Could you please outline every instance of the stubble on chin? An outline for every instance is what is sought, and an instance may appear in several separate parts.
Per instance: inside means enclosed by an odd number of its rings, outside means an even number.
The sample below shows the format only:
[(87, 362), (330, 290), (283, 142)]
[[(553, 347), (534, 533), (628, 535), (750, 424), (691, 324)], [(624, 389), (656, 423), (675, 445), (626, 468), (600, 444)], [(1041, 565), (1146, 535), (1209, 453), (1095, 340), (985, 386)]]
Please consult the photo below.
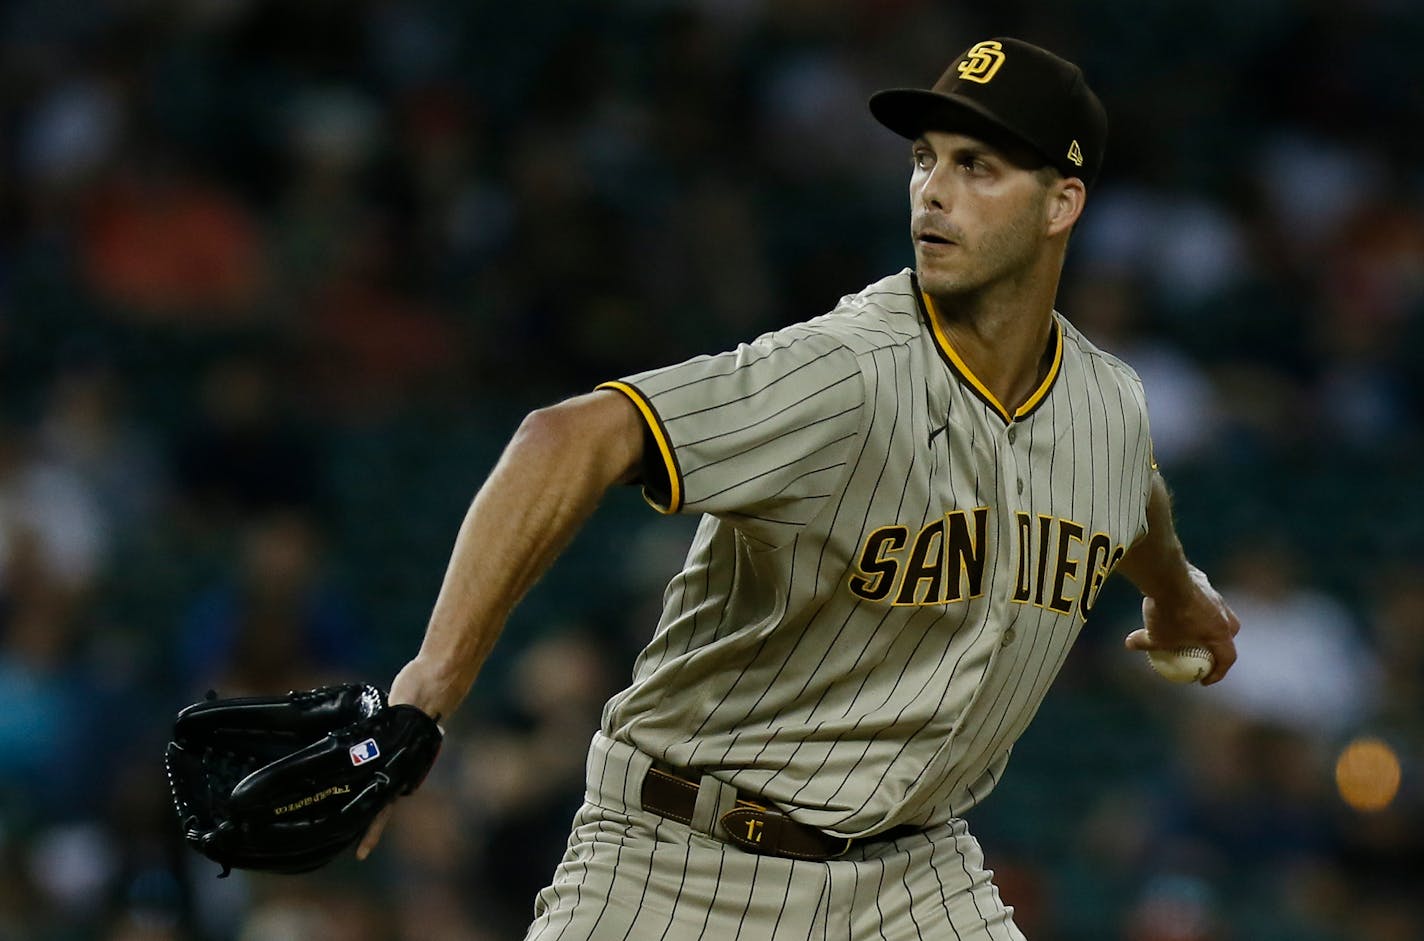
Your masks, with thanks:
[(916, 262), (916, 275), (920, 289), (931, 296), (946, 298), (956, 296), (972, 290), (973, 285), (966, 272), (950, 270), (946, 266), (934, 259), (924, 260), (917, 253)]
[(961, 243), (953, 259), (926, 258), (916, 249), (916, 274), (921, 290), (937, 298), (962, 298), (983, 290), (996, 283), (1017, 277), (1030, 269), (1042, 243), (1033, 225), (1033, 217), (1027, 213), (1023, 217), (987, 234), (972, 246)]
[(954, 280), (927, 268), (922, 264), (917, 263), (916, 274), (918, 285), (922, 292), (935, 296), (943, 296), (953, 292)]

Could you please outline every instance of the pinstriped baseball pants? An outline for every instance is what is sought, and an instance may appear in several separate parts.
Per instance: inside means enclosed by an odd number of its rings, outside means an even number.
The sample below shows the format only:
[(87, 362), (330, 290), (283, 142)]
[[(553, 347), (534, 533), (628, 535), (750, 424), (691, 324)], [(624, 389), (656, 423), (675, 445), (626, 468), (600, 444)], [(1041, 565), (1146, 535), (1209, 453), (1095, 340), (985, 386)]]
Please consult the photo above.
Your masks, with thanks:
[(1025, 941), (991, 881), (978, 844), (958, 819), (911, 837), (854, 847), (846, 856), (825, 863), (749, 854), (712, 836), (720, 813), (730, 808), (735, 792), (710, 778), (703, 778), (696, 815), (691, 827), (640, 809), (641, 783), (652, 759), (598, 734), (589, 753), (586, 802), (576, 816), (568, 848), (549, 886), (539, 893), (527, 941), (937, 941)]

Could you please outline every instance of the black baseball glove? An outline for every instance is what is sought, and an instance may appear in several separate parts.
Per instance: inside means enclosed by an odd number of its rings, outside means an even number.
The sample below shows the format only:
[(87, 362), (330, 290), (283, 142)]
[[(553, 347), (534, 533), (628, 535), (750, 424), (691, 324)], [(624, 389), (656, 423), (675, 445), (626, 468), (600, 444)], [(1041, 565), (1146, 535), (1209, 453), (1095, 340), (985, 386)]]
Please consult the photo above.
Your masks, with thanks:
[(371, 685), (340, 685), (278, 696), (219, 699), (214, 695), (179, 712), (165, 761), (177, 814), (187, 842), (200, 853), (222, 865), (224, 877), (234, 868), (293, 874), (317, 869), (359, 840), (379, 812), (397, 796), (411, 793), (423, 780), (440, 748), (442, 733), (435, 720), (412, 705), (387, 705), (385, 693)]

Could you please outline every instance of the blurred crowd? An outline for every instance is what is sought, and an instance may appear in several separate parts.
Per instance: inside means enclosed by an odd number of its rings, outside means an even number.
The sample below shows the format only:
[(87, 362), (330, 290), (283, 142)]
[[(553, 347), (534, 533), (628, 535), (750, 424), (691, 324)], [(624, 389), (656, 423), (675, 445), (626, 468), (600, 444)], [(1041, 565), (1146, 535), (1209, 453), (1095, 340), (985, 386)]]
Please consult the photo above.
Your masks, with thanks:
[(1407, 0), (1204, 0), (1190, 5), (1102, 0), (965, 5), (927, 0), (303, 0), (12, 0), (0, 5), (0, 941), (492, 940), (519, 937), (580, 799), (583, 753), (603, 700), (624, 681), (690, 533), (690, 521), (659, 519), (631, 493), (616, 493), (515, 616), (423, 791), (406, 801), (377, 857), (294, 879), (226, 878), (180, 842), (159, 760), (173, 713), (211, 688), (229, 696), (389, 677), (415, 648), (464, 507), (524, 412), (621, 374), (715, 350), (831, 308), (839, 297), (908, 263), (905, 145), (869, 119), (863, 101), (877, 87), (930, 84), (958, 50), (992, 34), (1019, 34), (1081, 62), (1112, 118), (1106, 166), (1073, 242), (1059, 307), (1092, 338), (1139, 369), (1189, 552), (1214, 574), (1243, 620), (1240, 665), (1215, 689), (1169, 687), (1120, 649), (1136, 604), (1122, 585), (1108, 593), (999, 788), (970, 821), (1032, 941), (1419, 941), (1424, 926), (1424, 504), (1418, 474), (1424, 438), (1424, 83), (1417, 80), (1424, 8)]

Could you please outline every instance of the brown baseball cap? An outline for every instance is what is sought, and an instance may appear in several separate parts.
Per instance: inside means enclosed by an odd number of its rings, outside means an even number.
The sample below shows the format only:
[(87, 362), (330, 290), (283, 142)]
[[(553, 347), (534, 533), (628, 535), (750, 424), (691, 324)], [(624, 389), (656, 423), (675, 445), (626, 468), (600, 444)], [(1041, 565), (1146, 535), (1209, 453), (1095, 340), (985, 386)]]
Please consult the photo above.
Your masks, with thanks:
[(958, 131), (993, 141), (1005, 134), (1029, 147), (1066, 176), (1078, 177), (1090, 188), (1102, 165), (1107, 135), (1107, 116), (1101, 101), (1088, 86), (1080, 67), (1047, 50), (1019, 39), (1003, 37), (978, 42), (962, 53), (930, 89), (892, 89), (880, 91), (870, 97), (870, 111), (880, 122), (905, 138), (915, 139), (927, 130)]

